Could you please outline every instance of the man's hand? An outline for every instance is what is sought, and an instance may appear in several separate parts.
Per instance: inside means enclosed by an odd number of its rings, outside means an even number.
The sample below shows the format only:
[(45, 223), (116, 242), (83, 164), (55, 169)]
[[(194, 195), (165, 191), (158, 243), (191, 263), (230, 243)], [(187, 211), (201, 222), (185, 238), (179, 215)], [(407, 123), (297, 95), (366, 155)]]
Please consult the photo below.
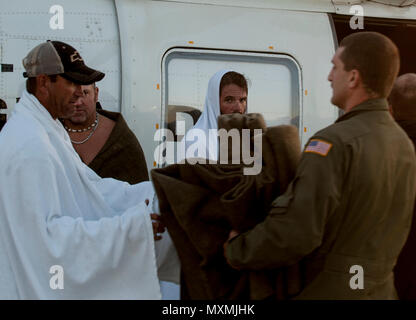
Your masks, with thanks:
[[(159, 234), (165, 232), (165, 227), (161, 221), (159, 215), (155, 213), (151, 213), (150, 216), (152, 220), (152, 224), (154, 237), (154, 240), (157, 241), (162, 239), (162, 236)], [(146, 198), (145, 202), (148, 207), (149, 204), (149, 200), (147, 199)]]
[(224, 243), (223, 248), (224, 249), (223, 253), (225, 258), (227, 262), (232, 268), (236, 269), (238, 268), (233, 267), (228, 260), (226, 254), (226, 249), (230, 240), (239, 235), (239, 233), (237, 231), (233, 230), (231, 230), (228, 237), (227, 241)]
[(162, 239), (161, 233), (165, 232), (165, 227), (161, 221), (160, 222), (160, 217), (158, 214), (152, 213), (150, 216), (152, 220), (153, 232), (154, 236), (154, 240), (157, 241), (161, 239)]

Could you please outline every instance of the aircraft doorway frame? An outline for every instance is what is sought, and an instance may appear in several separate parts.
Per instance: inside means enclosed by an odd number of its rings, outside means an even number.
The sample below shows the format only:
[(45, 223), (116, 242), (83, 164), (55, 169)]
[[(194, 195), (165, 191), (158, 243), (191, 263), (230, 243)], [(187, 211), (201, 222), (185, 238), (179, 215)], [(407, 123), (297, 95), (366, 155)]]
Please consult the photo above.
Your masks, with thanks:
[[(249, 62), (256, 63), (284, 65), (289, 68), (292, 76), (292, 86), (296, 89), (292, 89), (292, 109), (297, 108), (292, 119), (295, 118), (296, 124), (299, 130), (299, 137), (302, 142), (303, 130), (303, 102), (303, 92), (302, 69), (299, 62), (295, 58), (290, 55), (282, 53), (269, 53), (245, 51), (229, 50), (197, 48), (179, 47), (175, 47), (166, 51), (162, 58), (161, 65), (161, 123), (163, 127), (171, 130), (177, 127), (170, 122), (176, 120), (176, 111), (169, 107), (168, 102), (168, 65), (171, 60), (178, 57), (214, 61)], [(192, 110), (184, 111), (189, 114), (195, 123), (199, 115), (195, 116), (195, 113), (201, 110), (192, 107)], [(179, 108), (177, 112), (183, 112), (183, 109), (191, 108), (189, 106), (173, 106)], [(175, 141), (178, 140), (174, 129), (174, 133)], [(214, 73), (219, 70), (213, 70)], [(161, 153), (159, 157), (163, 156)]]

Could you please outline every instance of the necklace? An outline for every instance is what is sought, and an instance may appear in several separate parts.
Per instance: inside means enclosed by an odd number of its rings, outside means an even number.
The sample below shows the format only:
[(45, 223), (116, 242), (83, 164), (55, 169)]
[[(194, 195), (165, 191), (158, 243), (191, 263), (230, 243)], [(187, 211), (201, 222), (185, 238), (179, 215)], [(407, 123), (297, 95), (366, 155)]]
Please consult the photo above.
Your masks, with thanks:
[(90, 133), (84, 140), (80, 141), (75, 141), (71, 139), (71, 141), (74, 145), (75, 144), (79, 145), (84, 143), (90, 139), (98, 127), (99, 122), (98, 113), (97, 116), (96, 121), (93, 127), (93, 129)]
[(98, 114), (96, 111), (96, 118), (93, 124), (92, 124), (86, 128), (80, 129), (72, 129), (66, 126), (63, 127), (69, 132), (77, 132), (79, 133), (88, 131), (94, 128), (98, 125)]

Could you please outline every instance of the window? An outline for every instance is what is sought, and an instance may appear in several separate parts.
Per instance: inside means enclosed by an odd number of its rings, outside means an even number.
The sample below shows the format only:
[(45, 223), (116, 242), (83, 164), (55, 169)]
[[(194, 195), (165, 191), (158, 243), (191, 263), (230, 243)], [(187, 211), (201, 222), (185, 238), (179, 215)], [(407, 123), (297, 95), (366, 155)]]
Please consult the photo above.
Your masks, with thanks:
[[(197, 120), (204, 107), (205, 97), (209, 80), (214, 73), (221, 69), (231, 69), (244, 74), (248, 81), (248, 112), (260, 113), (264, 116), (267, 126), (273, 126), (283, 124), (291, 124), (301, 128), (301, 100), (300, 69), (294, 59), (287, 55), (277, 54), (265, 54), (242, 52), (210, 50), (178, 49), (172, 49), (165, 55), (162, 65), (163, 92), (162, 97), (162, 115), (165, 127), (171, 130), (175, 133), (176, 121), (185, 121), (185, 131), (189, 130)], [(175, 134), (174, 141), (178, 139)]]

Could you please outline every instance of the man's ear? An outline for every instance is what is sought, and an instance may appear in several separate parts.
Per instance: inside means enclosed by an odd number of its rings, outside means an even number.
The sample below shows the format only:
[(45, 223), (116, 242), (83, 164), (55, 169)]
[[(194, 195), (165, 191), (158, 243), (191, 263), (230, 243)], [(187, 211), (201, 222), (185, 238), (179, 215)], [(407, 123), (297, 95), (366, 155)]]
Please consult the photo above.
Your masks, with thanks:
[(362, 86), (363, 83), (360, 72), (356, 69), (352, 69), (350, 72), (350, 74), (348, 80), (348, 86), (350, 89), (354, 89), (360, 87), (358, 86)]
[(95, 90), (95, 102), (96, 104), (98, 100), (99, 88), (96, 86), (94, 90)]
[(37, 85), (37, 90), (39, 94), (43, 96), (47, 96), (49, 92), (48, 90), (50, 87), (50, 80), (48, 76), (42, 74), (36, 77)]
[(358, 70), (354, 69), (353, 68), (350, 72), (349, 79), (349, 88), (352, 89), (359, 87), (362, 83), (361, 75), (360, 74)]

